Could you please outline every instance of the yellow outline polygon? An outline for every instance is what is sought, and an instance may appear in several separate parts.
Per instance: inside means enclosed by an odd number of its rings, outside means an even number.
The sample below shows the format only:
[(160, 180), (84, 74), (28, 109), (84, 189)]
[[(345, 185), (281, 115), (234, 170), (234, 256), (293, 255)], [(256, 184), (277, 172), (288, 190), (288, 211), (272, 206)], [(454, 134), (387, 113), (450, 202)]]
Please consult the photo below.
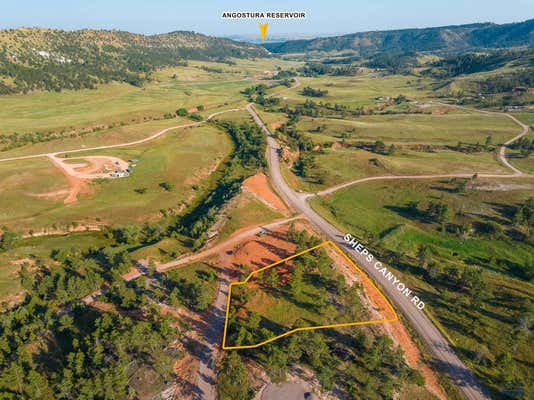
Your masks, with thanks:
[[(357, 266), (355, 262), (340, 249), (334, 242), (328, 240), (320, 244), (307, 249), (252, 272), (243, 281), (230, 283), (228, 290), (225, 321), (222, 344), (222, 350), (234, 350), (256, 348), (299, 331), (305, 331), (332, 328), (367, 325), (373, 324), (394, 322), (399, 319), (397, 314), (388, 299), (363, 270)], [(382, 296), (390, 310), (394, 314), (394, 319), (385, 319), (366, 321), (333, 324), (296, 328), (274, 337), (268, 339), (262, 342), (253, 345), (231, 346), (226, 346), (226, 340), (229, 315), (232, 287), (246, 284), (255, 275), (263, 271), (274, 267), (301, 255), (322, 247), (330, 245), (352, 265), (377, 291)]]

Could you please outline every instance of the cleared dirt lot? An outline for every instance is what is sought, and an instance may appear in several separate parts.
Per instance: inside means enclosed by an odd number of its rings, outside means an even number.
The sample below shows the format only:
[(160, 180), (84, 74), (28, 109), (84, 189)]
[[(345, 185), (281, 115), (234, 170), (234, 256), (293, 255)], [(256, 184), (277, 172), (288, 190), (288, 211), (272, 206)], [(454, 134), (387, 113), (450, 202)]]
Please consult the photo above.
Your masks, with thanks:
[[(48, 158), (66, 177), (69, 184), (69, 189), (63, 203), (68, 204), (76, 202), (80, 193), (90, 193), (90, 188), (86, 181), (94, 179), (112, 179), (111, 172), (115, 170), (125, 171), (128, 167), (128, 163), (120, 158), (109, 156), (87, 156), (80, 158), (61, 158), (51, 154)], [(51, 192), (47, 195), (60, 195), (66, 193), (63, 189), (61, 192)]]

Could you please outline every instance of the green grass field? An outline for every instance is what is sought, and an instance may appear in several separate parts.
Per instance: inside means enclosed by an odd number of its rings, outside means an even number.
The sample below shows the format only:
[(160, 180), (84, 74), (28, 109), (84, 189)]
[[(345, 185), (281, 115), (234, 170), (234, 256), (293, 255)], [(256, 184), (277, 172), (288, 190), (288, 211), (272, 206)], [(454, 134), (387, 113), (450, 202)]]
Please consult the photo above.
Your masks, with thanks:
[[(69, 189), (66, 178), (45, 159), (37, 159), (0, 163), (0, 188), (7, 193), (0, 198), (0, 225), (6, 225), (18, 230), (33, 228), (48, 227), (54, 224), (60, 226), (73, 222), (84, 223), (114, 223), (139, 222), (157, 217), (161, 209), (172, 209), (178, 212), (208, 183), (207, 179), (223, 158), (229, 154), (232, 148), (231, 140), (224, 132), (209, 125), (172, 131), (154, 141), (142, 145), (108, 150), (93, 151), (86, 155), (107, 155), (119, 157), (125, 160), (138, 159), (138, 164), (131, 175), (127, 178), (92, 181), (89, 186), (90, 193), (79, 195), (77, 202), (66, 205), (62, 203), (65, 196), (45, 196), (44, 194), (59, 190)], [(174, 191), (165, 191), (158, 185), (163, 182), (168, 182), (174, 185)], [(136, 193), (133, 189), (147, 189), (143, 194)], [(84, 152), (75, 156), (84, 156)], [(196, 191), (193, 185), (198, 185)]]
[[(521, 154), (519, 150), (515, 149), (507, 149), (506, 154), (510, 163), (514, 166), (522, 171), (522, 172), (530, 174), (534, 174), (534, 154), (530, 154), (529, 156), (525, 156)], [(534, 140), (534, 133), (530, 132), (524, 137), (530, 140)]]
[(317, 155), (315, 159), (317, 167), (314, 171), (323, 174), (324, 180), (322, 184), (318, 184), (313, 180), (303, 179), (288, 171), (293, 177), (289, 182), (299, 189), (307, 191), (315, 191), (352, 180), (369, 176), (396, 175), (415, 175), (465, 173), (485, 173), (508, 174), (509, 170), (498, 162), (495, 153), (488, 152), (469, 154), (448, 150), (443, 150), (432, 153), (410, 150), (398, 150), (392, 155), (385, 156), (363, 150), (345, 149), (325, 149), (323, 153)]
[[(341, 140), (341, 133), (349, 133), (350, 137), (345, 141), (350, 142), (381, 140), (388, 144), (427, 144), (456, 146), (459, 141), (471, 144), (479, 143), (484, 144), (487, 136), (492, 136), (492, 144), (501, 144), (518, 134), (521, 128), (505, 116), (492, 114), (488, 115), (477, 113), (449, 113), (451, 114), (433, 115), (421, 114), (373, 115), (361, 116), (351, 120), (344, 120), (328, 118), (313, 118), (303, 117), (296, 127), (303, 132), (307, 132), (314, 142), (321, 143)], [(319, 126), (321, 131), (315, 132)]]
[(534, 125), (534, 112), (528, 112), (530, 113), (524, 112), (522, 113), (514, 113), (513, 115), (525, 124)]
[[(407, 202), (437, 200), (448, 203), (452, 222), (467, 221), (474, 223), (489, 221), (505, 222), (511, 226), (511, 206), (524, 202), (529, 197), (534, 196), (534, 181), (515, 179), (506, 181), (482, 181), (484, 189), (469, 191), (465, 194), (455, 193), (446, 181), (405, 181), (371, 182), (344, 189), (324, 198), (313, 198), (312, 205), (315, 209), (344, 232), (349, 232), (365, 241), (374, 252), (382, 255), (382, 261), (390, 263), (410, 286), (416, 288), (427, 305), (425, 311), (430, 313), (451, 339), (461, 357), (475, 370), (485, 383), (496, 390), (503, 386), (499, 373), (499, 366), (495, 360), (507, 351), (511, 351), (516, 363), (512, 373), (529, 387), (528, 377), (532, 372), (532, 352), (527, 340), (518, 339), (518, 326), (525, 309), (534, 298), (531, 284), (516, 277), (515, 268), (523, 263), (533, 252), (533, 245), (513, 240), (507, 235), (497, 238), (475, 236), (461, 238), (453, 234), (440, 232), (435, 225), (415, 219), (404, 212)], [(484, 290), (486, 299), (481, 306), (473, 306), (470, 295), (461, 290), (454, 289), (441, 281), (431, 280), (415, 265), (420, 246), (428, 246), (431, 250), (431, 256), (443, 270), (454, 267), (467, 268), (481, 267), (485, 273), (487, 283)], [(491, 360), (486, 363), (476, 362), (475, 353), (482, 351)], [(384, 256), (386, 251), (393, 252), (391, 257)]]
[(510, 158), (509, 160), (511, 164), (522, 171), (522, 172), (530, 174), (534, 174), (534, 156), (532, 155), (526, 157), (514, 158)]
[[(296, 176), (286, 169), (284, 173), (291, 185), (299, 190), (314, 191), (348, 181), (369, 176), (388, 175), (414, 175), (456, 173), (485, 173), (506, 174), (511, 172), (501, 164), (495, 152), (487, 151), (468, 154), (452, 150), (461, 142), (464, 147), (479, 144), (484, 145), (488, 136), (491, 136), (491, 145), (496, 146), (512, 138), (520, 131), (520, 127), (504, 115), (485, 114), (459, 109), (448, 108), (444, 114), (399, 114), (365, 115), (346, 119), (301, 117), (296, 126), (298, 132), (303, 133), (316, 144), (321, 145), (342, 142), (347, 144), (372, 143), (381, 139), (388, 149), (393, 143), (397, 148), (393, 155), (382, 155), (350, 147), (332, 149), (326, 148), (315, 154), (315, 164), (310, 179)], [(424, 101), (436, 95), (431, 91), (429, 79), (420, 79), (394, 75), (377, 78), (375, 72), (352, 77), (337, 77), (301, 78), (302, 87), (308, 86), (329, 91), (327, 96), (311, 99), (322, 103), (338, 103), (352, 107), (379, 104), (378, 96), (394, 97), (401, 94), (424, 103), (425, 109), (446, 108), (438, 105), (432, 106)], [(285, 121), (285, 114), (266, 112), (258, 107), (262, 117), (267, 124)], [(298, 88), (283, 94), (289, 104), (301, 103), (310, 98), (302, 96)], [(434, 152), (423, 151), (416, 146), (439, 146)]]
[(249, 113), (245, 110), (239, 110), (241, 111), (230, 112), (219, 115), (215, 117), (214, 118), (215, 121), (228, 121), (236, 123), (248, 123), (252, 124), (253, 122), (252, 118)]
[(411, 99), (421, 99), (429, 97), (432, 95), (430, 88), (431, 79), (423, 78), (409, 77), (397, 75), (381, 76), (377, 73), (370, 73), (368, 74), (360, 75), (345, 77), (347, 76), (323, 76), (316, 78), (298, 78), (301, 82), (301, 88), (289, 91), (282, 95), (287, 104), (301, 103), (310, 98), (300, 94), (300, 89), (306, 86), (310, 86), (315, 89), (328, 90), (328, 94), (324, 97), (312, 99), (315, 101), (319, 101), (346, 105), (352, 108), (362, 106), (378, 104), (380, 102), (376, 98), (382, 96), (395, 97), (401, 94)]
[(226, 219), (219, 232), (218, 239), (221, 240), (227, 237), (238, 230), (253, 225), (264, 224), (278, 218), (282, 218), (282, 214), (270, 208), (250, 194), (246, 193), (241, 193), (231, 204), (226, 211)]
[(187, 118), (176, 117), (176, 118), (138, 123), (110, 128), (77, 136), (31, 144), (0, 152), (0, 159), (21, 156), (63, 151), (118, 144), (136, 141), (149, 137), (163, 129), (170, 127), (188, 124), (194, 122)]
[[(95, 90), (65, 91), (60, 93), (50, 92), (38, 92), (25, 95), (14, 95), (0, 96), (0, 118), (2, 122), (0, 133), (27, 132), (58, 130), (74, 127), (97, 126), (106, 123), (130, 123), (144, 116), (159, 116), (167, 112), (172, 112), (181, 107), (190, 108), (202, 104), (208, 109), (223, 105), (242, 102), (243, 98), (239, 91), (252, 85), (255, 80), (261, 78), (266, 71), (275, 71), (276, 66), (296, 65), (295, 63), (272, 59), (255, 60), (235, 60), (237, 64), (233, 66), (217, 63), (191, 61), (188, 67), (167, 68), (156, 72), (152, 80), (140, 88), (125, 84), (115, 83), (101, 85)], [(201, 66), (223, 69), (224, 73), (208, 72), (200, 69)]]

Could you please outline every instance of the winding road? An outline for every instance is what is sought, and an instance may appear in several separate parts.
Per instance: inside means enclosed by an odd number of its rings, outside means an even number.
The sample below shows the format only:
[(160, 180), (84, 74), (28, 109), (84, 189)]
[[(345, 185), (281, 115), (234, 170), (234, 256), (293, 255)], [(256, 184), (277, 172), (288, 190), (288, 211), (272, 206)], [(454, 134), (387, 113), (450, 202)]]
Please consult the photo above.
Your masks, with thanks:
[(338, 245), (346, 250), (347, 254), (377, 282), (378, 282), (388, 297), (402, 312), (416, 330), (437, 361), (439, 368), (447, 373), (468, 400), (485, 400), (490, 398), (486, 393), (474, 375), (456, 355), (453, 349), (445, 338), (434, 325), (431, 320), (393, 286), (385, 283), (383, 275), (369, 265), (361, 254), (348, 247), (343, 239), (344, 234), (325, 220), (312, 209), (306, 200), (309, 195), (297, 193), (287, 185), (281, 174), (279, 158), (280, 147), (251, 104), (247, 104), (246, 108), (257, 124), (267, 134), (269, 164), (272, 181), (279, 194), (293, 207), (307, 217), (313, 224)]
[[(367, 263), (362, 255), (346, 245), (341, 232), (315, 212), (307, 202), (308, 198), (315, 195), (327, 195), (345, 187), (359, 183), (375, 180), (448, 178), (453, 177), (470, 177), (474, 174), (413, 175), (399, 176), (380, 176), (358, 179), (315, 193), (297, 193), (286, 183), (281, 174), (279, 158), (280, 147), (250, 102), (245, 108), (253, 118), (256, 124), (263, 130), (267, 137), (270, 174), (274, 187), (287, 203), (304, 216), (329, 238), (346, 250), (347, 254), (380, 285), (389, 298), (411, 323), (435, 358), (439, 368), (447, 373), (468, 400), (484, 400), (489, 398), (475, 376), (456, 355), (452, 347), (427, 316), (391, 285), (384, 283), (384, 277)], [(213, 324), (205, 338), (208, 343), (206, 355), (201, 361), (198, 384), (207, 399), (214, 398), (213, 381), (215, 375), (214, 356), (218, 350), (219, 311), (215, 311)], [(201, 125), (216, 116), (225, 113), (243, 110), (243, 108), (235, 108), (212, 114), (202, 121), (169, 127), (137, 141), (96, 147), (37, 154), (0, 159), (0, 162), (20, 160), (42, 157), (54, 157), (60, 154), (75, 153), (106, 149), (125, 147), (142, 144), (155, 139), (171, 130)], [(528, 133), (529, 127), (510, 115), (505, 114), (523, 128), (522, 132), (502, 145), (499, 152), (499, 159), (514, 173), (506, 175), (478, 174), (479, 177), (499, 178), (533, 177), (522, 172), (510, 164), (506, 158), (506, 146)], [(221, 250), (221, 246), (215, 246), (205, 252), (158, 266), (158, 271), (164, 271), (187, 263), (207, 255)], [(215, 306), (225, 301), (227, 290), (228, 278), (222, 275)], [(271, 95), (276, 96), (300, 86), (300, 82), (296, 80), (295, 85)], [(250, 232), (244, 232), (230, 239), (239, 241), (242, 235), (248, 235), (263, 228), (258, 227)], [(276, 224), (288, 222), (278, 221)]]

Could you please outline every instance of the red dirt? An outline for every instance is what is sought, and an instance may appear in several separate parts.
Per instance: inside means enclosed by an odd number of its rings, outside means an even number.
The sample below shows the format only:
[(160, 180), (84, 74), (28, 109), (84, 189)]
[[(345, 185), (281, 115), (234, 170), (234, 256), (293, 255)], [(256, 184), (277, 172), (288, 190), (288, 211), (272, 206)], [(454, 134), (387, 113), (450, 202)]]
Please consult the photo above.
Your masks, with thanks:
[(437, 377), (427, 364), (422, 361), (421, 353), (413, 341), (406, 328), (400, 320), (392, 323), (384, 325), (385, 329), (389, 335), (404, 351), (405, 359), (409, 366), (420, 371), (425, 380), (425, 387), (438, 398), (442, 400), (446, 400), (447, 396), (440, 385)]
[(281, 126), (283, 124), (280, 122), (275, 122), (270, 124), (270, 128), (273, 130), (275, 130)]
[[(213, 263), (219, 267), (231, 269), (233, 281), (243, 280), (243, 272), (238, 266), (242, 264), (249, 266), (253, 271), (295, 254), (296, 246), (286, 240), (288, 225), (273, 230), (261, 237), (253, 236), (244, 239), (238, 244), (229, 245), (220, 249)], [(404, 350), (406, 362), (412, 367), (419, 369), (425, 378), (426, 388), (440, 399), (446, 399), (444, 392), (440, 386), (436, 375), (423, 361), (419, 350), (411, 338), (406, 328), (400, 320), (392, 323), (377, 325), (387, 333)], [(358, 280), (363, 286), (370, 302), (382, 312), (384, 318), (392, 317), (384, 298), (371, 283), (366, 275), (363, 279), (360, 273), (341, 256), (336, 251), (334, 256), (329, 252), (336, 264), (349, 269), (353, 275), (357, 275)], [(198, 329), (206, 328), (206, 322), (203, 315), (180, 315)], [(306, 223), (295, 223), (297, 229), (304, 229), (313, 233), (312, 228)], [(180, 308), (180, 314), (185, 311), (186, 314), (191, 314), (185, 310)]]
[(49, 157), (52, 163), (63, 173), (67, 180), (70, 188), (69, 192), (67, 196), (64, 200), (64, 204), (68, 204), (73, 203), (77, 201), (78, 194), (83, 193), (89, 193), (90, 189), (88, 184), (86, 180), (71, 175), (64, 169), (59, 164), (53, 157)]
[(78, 194), (90, 192), (88, 184), (86, 180), (79, 178), (74, 177), (70, 175), (62, 170), (62, 171), (66, 177), (70, 187), (69, 195), (64, 199), (64, 204), (68, 204), (72, 203), (77, 202), (78, 198)]
[[(236, 272), (241, 272), (239, 265), (248, 265), (253, 271), (292, 255), (295, 251), (296, 245), (285, 240), (285, 237), (288, 227), (284, 226), (276, 229), (261, 237), (250, 237), (231, 249), (231, 255), (228, 251), (219, 253), (220, 266), (230, 268)], [(236, 274), (236, 280), (242, 279)]]
[(268, 179), (266, 175), (262, 173), (260, 173), (246, 179), (243, 183), (243, 187), (247, 190), (255, 195), (261, 200), (265, 202), (272, 207), (284, 213), (288, 211), (287, 207), (279, 197), (273, 191), (268, 183)]
[(91, 173), (89, 174), (98, 173), (103, 173), (105, 170), (105, 166), (107, 166), (111, 169), (113, 167), (112, 163), (106, 160), (102, 159), (92, 158), (94, 159), (82, 160), (85, 161), (79, 164), (86, 164), (79, 167), (75, 167), (75, 171), (82, 173)]
[(191, 400), (194, 398), (192, 387), (194, 387), (196, 375), (199, 365), (199, 360), (187, 353), (185, 357), (175, 362), (173, 369), (175, 374), (176, 390), (172, 399)]
[(434, 115), (440, 115), (447, 114), (450, 110), (450, 108), (446, 107), (440, 107), (442, 108), (438, 108), (434, 110), (433, 110), (431, 114)]
[(335, 150), (343, 148), (343, 145), (342, 144), (338, 142), (334, 142), (331, 147), (334, 151)]
[(122, 275), (123, 279), (127, 281), (130, 281), (142, 275), (138, 268), (134, 267), (130, 267), (132, 268), (126, 273)]
[(112, 312), (117, 313), (117, 311), (116, 307), (112, 304), (95, 300), (89, 305), (95, 309), (105, 312)]
[[(350, 269), (349, 273), (352, 271), (356, 272), (358, 278), (358, 282), (360, 282), (364, 289), (364, 291), (369, 300), (372, 304), (380, 313), (382, 319), (393, 319), (395, 316), (390, 308), (386, 299), (367, 276), (367, 275), (359, 270), (357, 270), (342, 256), (336, 251), (331, 251), (329, 254), (331, 258), (335, 261), (337, 265)], [(333, 256), (332, 253), (336, 253)]]
[[(406, 361), (411, 367), (419, 370), (425, 378), (425, 384), (426, 388), (440, 399), (446, 400), (446, 396), (439, 384), (438, 379), (428, 365), (422, 362), (420, 351), (413, 341), (404, 324), (400, 321), (393, 322), (380, 325), (394, 341), (403, 349)], [(384, 296), (379, 293), (367, 276), (363, 277), (361, 273), (357, 270), (358, 280), (364, 288), (366, 296), (373, 305), (378, 308), (382, 318), (389, 319), (394, 317), (390, 309)], [(329, 254), (335, 260), (336, 264), (345, 268), (350, 268), (353, 272), (355, 269), (344, 257), (335, 252), (335, 255)]]

